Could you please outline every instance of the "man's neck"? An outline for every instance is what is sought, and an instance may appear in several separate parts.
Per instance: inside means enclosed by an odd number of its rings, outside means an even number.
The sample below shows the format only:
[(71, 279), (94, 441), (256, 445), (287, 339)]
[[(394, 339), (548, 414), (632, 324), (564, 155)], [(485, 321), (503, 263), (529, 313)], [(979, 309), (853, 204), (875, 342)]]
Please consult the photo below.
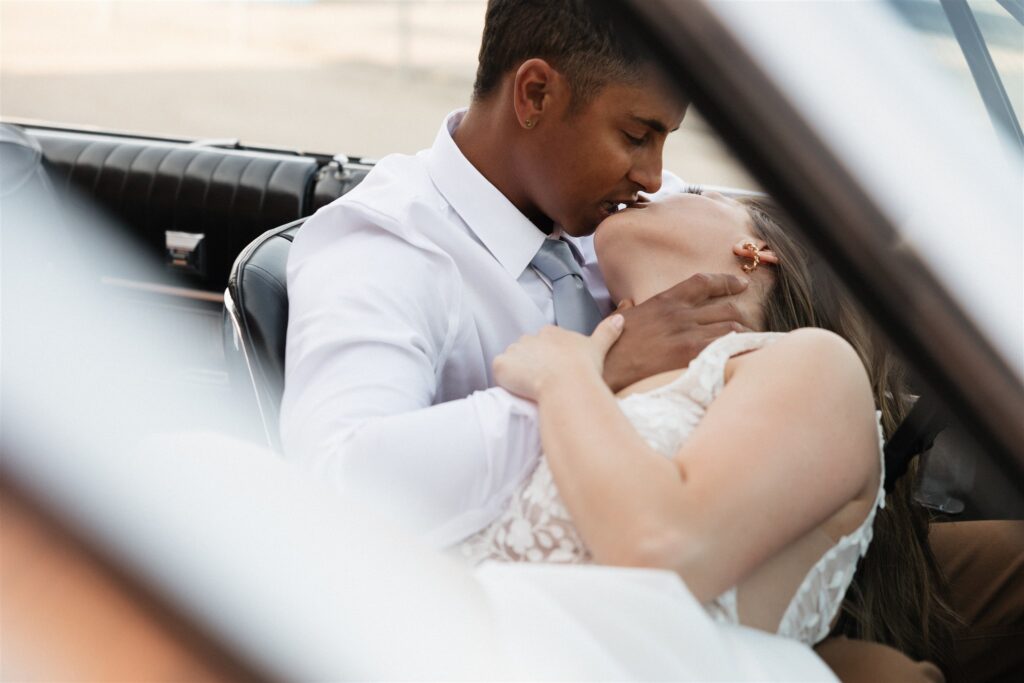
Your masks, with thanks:
[(552, 222), (529, 198), (526, 189), (521, 181), (522, 175), (519, 168), (519, 157), (516, 147), (519, 131), (506, 116), (502, 116), (493, 105), (486, 103), (474, 103), (466, 113), (453, 134), (453, 140), (466, 159), (525, 216), (545, 233), (550, 233), (553, 227)]

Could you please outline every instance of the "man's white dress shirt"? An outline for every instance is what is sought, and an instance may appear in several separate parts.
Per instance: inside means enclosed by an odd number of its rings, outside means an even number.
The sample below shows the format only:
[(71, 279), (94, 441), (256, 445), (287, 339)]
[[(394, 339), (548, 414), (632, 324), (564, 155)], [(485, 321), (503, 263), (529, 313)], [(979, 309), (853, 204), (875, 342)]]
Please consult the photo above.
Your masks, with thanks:
[[(541, 451), (534, 406), (492, 386), (491, 360), (521, 336), (554, 322), (550, 283), (529, 265), (546, 236), (464, 158), (451, 136), (465, 113), (457, 110), (446, 119), (432, 147), (413, 156), (394, 155), (383, 158), (356, 188), (312, 216), (297, 233), (288, 261), (289, 314), (286, 357), (286, 380), (280, 423), (284, 451), (336, 483), (360, 481), (403, 498), (418, 527), (436, 545), (454, 544), (496, 518), (515, 486), (531, 471)], [(605, 313), (610, 309), (607, 292), (597, 266), (591, 238), (567, 238), (583, 270), (585, 282)], [(666, 184), (678, 189), (680, 180), (667, 174)]]

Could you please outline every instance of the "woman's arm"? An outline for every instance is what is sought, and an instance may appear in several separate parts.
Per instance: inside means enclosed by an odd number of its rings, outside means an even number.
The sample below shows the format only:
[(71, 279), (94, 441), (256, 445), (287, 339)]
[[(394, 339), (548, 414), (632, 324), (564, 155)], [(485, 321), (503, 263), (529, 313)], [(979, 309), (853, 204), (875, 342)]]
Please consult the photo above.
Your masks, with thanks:
[(615, 398), (601, 380), (599, 356), (614, 342), (615, 331), (605, 322), (590, 339), (553, 329), (519, 343), (495, 363), (496, 377), (507, 389), (538, 401), (544, 450), (564, 501), (582, 537), (599, 563), (659, 567), (678, 571), (699, 600), (708, 600), (741, 580), (772, 555), (829, 518), (879, 476), (874, 408), (867, 377), (854, 351), (840, 337), (820, 330), (800, 330), (757, 352), (735, 359), (726, 385), (674, 459), (665, 458), (646, 445), (619, 408)]

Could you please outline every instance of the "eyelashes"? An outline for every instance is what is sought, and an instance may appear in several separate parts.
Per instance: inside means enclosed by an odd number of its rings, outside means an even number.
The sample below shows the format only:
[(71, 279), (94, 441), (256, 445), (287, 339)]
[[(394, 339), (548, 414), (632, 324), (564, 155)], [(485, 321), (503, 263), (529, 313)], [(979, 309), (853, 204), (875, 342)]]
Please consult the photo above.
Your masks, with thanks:
[(639, 147), (643, 146), (646, 142), (646, 137), (642, 138), (639, 138), (624, 132), (623, 133), (629, 144), (635, 147)]
[(683, 193), (698, 195), (703, 195), (703, 190), (700, 185), (691, 184), (684, 186)]

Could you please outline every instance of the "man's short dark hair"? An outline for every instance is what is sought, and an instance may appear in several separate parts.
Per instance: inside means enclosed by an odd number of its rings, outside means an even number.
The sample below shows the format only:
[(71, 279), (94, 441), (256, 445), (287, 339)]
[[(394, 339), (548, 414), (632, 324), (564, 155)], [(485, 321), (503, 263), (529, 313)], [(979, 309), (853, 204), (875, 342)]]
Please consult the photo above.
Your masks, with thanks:
[(568, 80), (573, 99), (573, 109), (586, 104), (605, 85), (618, 82), (635, 83), (640, 81), (649, 58), (602, 4), (593, 0), (489, 0), (487, 10), (473, 97), (477, 101), (484, 100), (495, 91), (506, 73), (531, 58), (545, 59)]

